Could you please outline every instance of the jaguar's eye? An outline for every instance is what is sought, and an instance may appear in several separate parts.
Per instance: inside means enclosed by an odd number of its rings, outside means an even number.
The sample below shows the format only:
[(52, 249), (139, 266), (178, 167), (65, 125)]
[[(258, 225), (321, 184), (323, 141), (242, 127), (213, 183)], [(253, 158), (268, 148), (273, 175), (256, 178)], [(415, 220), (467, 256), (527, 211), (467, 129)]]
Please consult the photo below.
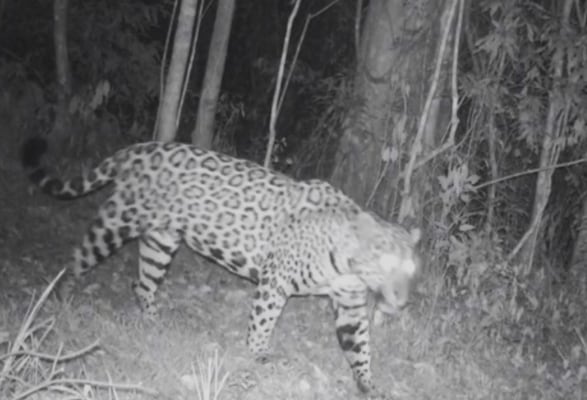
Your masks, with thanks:
[(392, 253), (386, 253), (380, 256), (379, 262), (382, 269), (387, 273), (388, 273), (396, 269), (400, 262), (399, 258), (394, 254)]

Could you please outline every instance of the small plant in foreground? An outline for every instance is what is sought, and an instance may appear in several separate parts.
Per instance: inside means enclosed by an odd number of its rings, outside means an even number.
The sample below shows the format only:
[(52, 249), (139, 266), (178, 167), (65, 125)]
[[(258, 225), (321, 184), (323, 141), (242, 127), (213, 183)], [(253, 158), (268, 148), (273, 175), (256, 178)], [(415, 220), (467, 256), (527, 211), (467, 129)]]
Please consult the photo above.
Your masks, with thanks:
[(224, 388), (229, 375), (228, 371), (221, 376), (221, 372), (223, 360), (218, 358), (218, 350), (215, 349), (212, 356), (208, 357), (207, 363), (202, 362), (200, 358), (196, 358), (197, 370), (192, 364), (192, 373), (181, 377), (182, 384), (190, 390), (195, 391), (198, 400), (215, 400), (219, 399), (220, 394)]

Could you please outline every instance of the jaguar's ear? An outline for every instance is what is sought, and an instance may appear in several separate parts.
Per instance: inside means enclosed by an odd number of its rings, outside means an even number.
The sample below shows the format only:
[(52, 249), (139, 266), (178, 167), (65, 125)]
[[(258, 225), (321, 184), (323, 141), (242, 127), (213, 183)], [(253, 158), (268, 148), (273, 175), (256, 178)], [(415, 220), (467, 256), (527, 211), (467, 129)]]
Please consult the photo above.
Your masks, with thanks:
[(358, 214), (354, 223), (358, 234), (362, 238), (366, 238), (373, 235), (375, 229), (377, 225), (375, 220), (368, 212), (362, 212)]
[(412, 243), (412, 245), (415, 245), (420, 241), (421, 237), (421, 230), (418, 228), (411, 228), (409, 232)]

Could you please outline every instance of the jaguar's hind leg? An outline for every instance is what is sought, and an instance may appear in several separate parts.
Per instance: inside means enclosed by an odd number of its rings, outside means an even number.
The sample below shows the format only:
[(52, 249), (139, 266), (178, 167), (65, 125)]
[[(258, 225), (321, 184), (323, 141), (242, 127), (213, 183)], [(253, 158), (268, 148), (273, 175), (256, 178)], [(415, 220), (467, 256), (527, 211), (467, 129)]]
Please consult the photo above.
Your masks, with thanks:
[(118, 213), (109, 213), (105, 212), (108, 205), (113, 203), (107, 202), (102, 206), (98, 217), (93, 220), (82, 240), (82, 244), (74, 250), (73, 259), (73, 265), (67, 270), (58, 287), (58, 296), (64, 300), (70, 297), (71, 293), (79, 279), (93, 268), (100, 262), (112, 254), (115, 250), (119, 248), (127, 241), (137, 237), (138, 233), (137, 228), (135, 223), (123, 223), (117, 217)]
[(144, 312), (149, 317), (154, 317), (157, 313), (158, 308), (156, 303), (155, 294), (169, 268), (171, 261), (179, 246), (181, 239), (179, 235), (166, 231), (154, 231), (146, 231), (141, 237), (139, 243), (139, 279), (133, 283), (133, 289)]
[(250, 351), (256, 356), (258, 360), (263, 361), (268, 356), (270, 341), (274, 328), (290, 294), (288, 289), (278, 285), (280, 280), (275, 277), (275, 266), (270, 265), (264, 269), (259, 281), (254, 295), (253, 304), (248, 326), (247, 345)]

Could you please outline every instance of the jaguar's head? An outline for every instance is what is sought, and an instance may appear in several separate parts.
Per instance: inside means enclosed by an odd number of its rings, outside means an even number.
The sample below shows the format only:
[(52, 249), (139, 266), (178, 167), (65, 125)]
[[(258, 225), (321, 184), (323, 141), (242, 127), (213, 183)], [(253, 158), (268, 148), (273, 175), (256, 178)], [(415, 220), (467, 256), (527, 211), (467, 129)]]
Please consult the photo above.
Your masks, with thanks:
[(418, 255), (411, 249), (403, 254), (389, 253), (383, 254), (379, 259), (380, 268), (383, 272), (383, 277), (376, 292), (377, 304), (378, 309), (388, 314), (394, 314), (407, 305), (414, 280), (420, 268), (420, 261)]
[(372, 214), (366, 213), (358, 216), (355, 222), (357, 236), (361, 244), (359, 252), (355, 259), (357, 265), (363, 265), (362, 271), (356, 270), (365, 282), (374, 293), (377, 299), (378, 309), (388, 314), (394, 314), (403, 308), (407, 303), (414, 280), (420, 268), (420, 259), (415, 248), (420, 239), (421, 234), (419, 230), (415, 229), (409, 232), (402, 227), (383, 220)]

